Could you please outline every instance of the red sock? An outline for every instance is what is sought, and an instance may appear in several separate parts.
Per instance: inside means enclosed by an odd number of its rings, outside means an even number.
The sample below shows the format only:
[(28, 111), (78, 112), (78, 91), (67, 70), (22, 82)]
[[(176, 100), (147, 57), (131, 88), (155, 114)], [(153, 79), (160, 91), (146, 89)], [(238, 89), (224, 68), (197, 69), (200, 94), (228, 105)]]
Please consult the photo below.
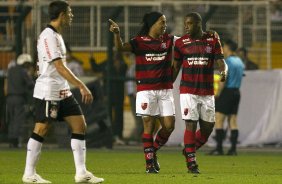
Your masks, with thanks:
[(159, 130), (156, 137), (153, 146), (154, 144), (154, 147), (155, 151), (159, 150), (164, 144), (165, 146), (166, 141), (167, 142), (170, 135), (170, 134), (165, 132), (163, 129), (163, 128)]
[(204, 145), (207, 141), (208, 140), (208, 136), (203, 135), (199, 129), (196, 133), (196, 141), (195, 146), (196, 144), (196, 149), (198, 149)]
[(153, 140), (153, 136), (151, 134), (147, 134), (143, 133), (142, 139), (144, 151), (145, 161), (146, 159), (146, 164), (152, 164), (153, 160), (154, 153)]
[(196, 133), (189, 130), (185, 130), (184, 136), (185, 152), (185, 153), (187, 165), (188, 167), (191, 163), (196, 161), (196, 156), (195, 154), (196, 150), (195, 145), (196, 139), (195, 141), (196, 136)]

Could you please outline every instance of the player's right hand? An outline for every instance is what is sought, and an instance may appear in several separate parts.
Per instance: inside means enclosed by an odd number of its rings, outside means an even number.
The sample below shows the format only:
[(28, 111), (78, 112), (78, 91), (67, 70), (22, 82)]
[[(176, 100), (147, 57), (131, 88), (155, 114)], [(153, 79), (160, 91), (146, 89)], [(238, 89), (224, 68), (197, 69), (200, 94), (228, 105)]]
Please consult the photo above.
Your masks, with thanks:
[(110, 24), (111, 22), (110, 29), (109, 30), (114, 33), (117, 34), (121, 31), (120, 30), (118, 24), (116, 23), (111, 19), (109, 19)]
[(221, 82), (225, 82), (226, 80), (226, 75), (227, 75), (225, 71), (221, 71), (223, 72), (220, 72), (221, 79), (220, 80)]
[(84, 85), (81, 87), (80, 88), (80, 92), (82, 96), (82, 103), (89, 104), (91, 104), (93, 102), (93, 98), (92, 94), (88, 88)]

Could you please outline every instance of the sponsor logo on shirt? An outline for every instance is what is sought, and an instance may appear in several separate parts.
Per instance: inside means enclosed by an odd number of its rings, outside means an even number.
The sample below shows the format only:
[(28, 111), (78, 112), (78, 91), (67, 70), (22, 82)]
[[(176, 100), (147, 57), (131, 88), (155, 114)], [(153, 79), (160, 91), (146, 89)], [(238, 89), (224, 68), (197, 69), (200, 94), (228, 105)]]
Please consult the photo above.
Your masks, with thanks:
[(151, 41), (151, 39), (147, 37), (141, 37), (141, 39), (143, 39), (145, 41)]
[(188, 39), (183, 39), (182, 41), (184, 45), (189, 44), (191, 43), (190, 38), (186, 38)]
[(45, 37), (44, 42), (44, 43), (46, 51), (47, 54), (49, 59), (51, 59), (51, 55), (50, 51), (47, 40)]
[(208, 65), (208, 60), (210, 59), (203, 57), (193, 57), (191, 58), (187, 58), (188, 65)]
[(155, 54), (145, 54), (145, 57), (146, 61), (160, 61), (164, 60), (167, 54), (167, 52), (163, 52), (165, 53)]

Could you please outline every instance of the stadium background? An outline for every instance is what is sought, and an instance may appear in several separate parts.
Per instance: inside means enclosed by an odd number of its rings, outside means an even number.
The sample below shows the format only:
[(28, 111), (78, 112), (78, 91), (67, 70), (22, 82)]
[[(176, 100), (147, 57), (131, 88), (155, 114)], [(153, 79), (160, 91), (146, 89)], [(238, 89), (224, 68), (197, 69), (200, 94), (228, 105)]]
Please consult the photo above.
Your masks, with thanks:
[[(74, 15), (73, 24), (69, 31), (65, 31), (65, 41), (69, 44), (74, 56), (83, 62), (83, 66), (87, 73), (87, 77), (82, 79), (88, 81), (94, 79), (89, 62), (89, 57), (93, 54), (98, 64), (108, 59), (111, 66), (113, 57), (112, 40), (112, 36), (108, 30), (108, 19), (111, 18), (117, 22), (121, 28), (121, 34), (124, 40), (127, 41), (136, 34), (140, 26), (140, 22), (144, 13), (150, 11), (155, 10), (163, 12), (166, 16), (168, 21), (168, 31), (176, 35), (183, 35), (183, 18), (185, 14), (191, 11), (196, 11), (202, 14), (206, 29), (216, 30), (222, 39), (231, 38), (238, 42), (240, 48), (243, 46), (248, 49), (251, 60), (258, 64), (261, 72), (257, 75), (266, 75), (263, 71), (267, 72), (282, 68), (281, 56), (282, 40), (282, 9), (282, 3), (278, 1), (165, 1), (129, 1), (107, 0), (102, 1), (82, 0), (73, 0), (68, 2), (70, 2)], [(38, 35), (48, 22), (47, 15), (49, 1), (38, 0), (20, 1), (12, 1), (0, 1), (0, 68), (1, 84), (3, 87), (3, 82), (9, 62), (21, 53), (24, 52), (36, 57), (35, 48), (36, 39)], [(128, 98), (125, 101), (125, 132), (126, 136), (134, 124), (133, 119), (129, 112), (129, 107)], [(127, 64), (131, 66), (132, 62), (129, 57), (125, 56)], [(3, 93), (1, 91), (1, 105), (5, 106)], [(106, 77), (110, 78), (114, 78), (109, 72)], [(5, 121), (4, 116), (2, 112), (1, 122)], [(111, 90), (108, 84), (106, 89)], [(282, 84), (278, 80), (278, 85)]]

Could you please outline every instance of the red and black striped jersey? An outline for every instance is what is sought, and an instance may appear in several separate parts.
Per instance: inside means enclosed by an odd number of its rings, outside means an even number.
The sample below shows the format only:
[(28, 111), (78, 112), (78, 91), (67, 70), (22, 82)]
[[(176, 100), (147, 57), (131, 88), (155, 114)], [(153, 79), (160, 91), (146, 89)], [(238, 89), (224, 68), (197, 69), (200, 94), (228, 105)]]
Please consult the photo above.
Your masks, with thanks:
[(174, 36), (167, 34), (163, 34), (159, 39), (155, 39), (149, 36), (137, 36), (131, 39), (130, 43), (132, 47), (132, 51), (135, 55), (136, 65), (136, 77), (137, 91), (150, 90), (173, 89), (172, 72), (172, 65), (171, 67), (172, 54), (173, 40)]
[(217, 33), (206, 33), (205, 31), (201, 39), (193, 39), (187, 34), (183, 36), (175, 42), (174, 55), (175, 60), (182, 63), (182, 75), (180, 85), (180, 93), (186, 93), (198, 95), (214, 95), (214, 89), (213, 85), (214, 79), (214, 62), (218, 59), (223, 59), (224, 57), (222, 48), (219, 37)]

